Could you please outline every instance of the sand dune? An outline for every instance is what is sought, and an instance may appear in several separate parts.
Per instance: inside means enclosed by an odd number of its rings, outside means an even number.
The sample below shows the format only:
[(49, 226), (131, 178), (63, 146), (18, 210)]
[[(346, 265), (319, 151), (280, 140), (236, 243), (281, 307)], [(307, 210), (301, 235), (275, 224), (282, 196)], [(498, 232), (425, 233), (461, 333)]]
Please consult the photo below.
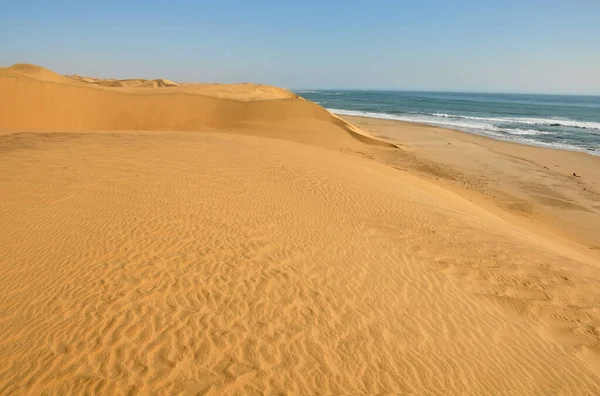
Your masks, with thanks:
[(127, 79), (123, 80), (113, 79), (102, 79), (89, 77), (85, 77), (77, 75), (69, 75), (67, 77), (73, 80), (84, 83), (106, 87), (120, 88), (124, 87), (135, 88), (154, 88), (177, 87), (180, 85), (170, 80), (162, 79), (147, 80), (145, 79)]
[(70, 131), (81, 130), (166, 130), (194, 131), (211, 129), (222, 130), (249, 130), (251, 134), (260, 133), (269, 136), (334, 147), (354, 144), (352, 137), (373, 144), (391, 146), (370, 138), (356, 128), (332, 115), (321, 107), (282, 89), (251, 84), (224, 85), (218, 84), (200, 84), (154, 90), (142, 89), (102, 89), (94, 84), (85, 84), (80, 81), (56, 75), (42, 68), (29, 65), (24, 67), (0, 69), (0, 127), (10, 129), (29, 129)]
[[(145, 93), (75, 81), (51, 81), (4, 68), (0, 73), (0, 184), (0, 358), (0, 394), (472, 394), (600, 394), (600, 276), (596, 262), (517, 225), (445, 189), (369, 158), (396, 150), (379, 142), (315, 105), (278, 89), (252, 85), (193, 87), (145, 89)], [(231, 90), (240, 100), (218, 96)], [(359, 157), (355, 147), (371, 148)]]

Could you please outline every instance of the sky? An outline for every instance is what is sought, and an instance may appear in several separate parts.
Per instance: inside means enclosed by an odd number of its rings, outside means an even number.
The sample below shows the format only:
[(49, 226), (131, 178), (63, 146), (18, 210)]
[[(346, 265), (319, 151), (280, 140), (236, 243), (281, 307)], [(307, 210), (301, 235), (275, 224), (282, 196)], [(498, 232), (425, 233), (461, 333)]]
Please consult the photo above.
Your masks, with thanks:
[(517, 0), (463, 1), (435, 0), (410, 1), (316, 0), (126, 1), (37, 1), (19, 0), (0, 3), (0, 65), (7, 66), (16, 63), (34, 63), (63, 74), (75, 74), (108, 78), (165, 78), (181, 82), (254, 82), (296, 89), (359, 89), (600, 94), (600, 0)]

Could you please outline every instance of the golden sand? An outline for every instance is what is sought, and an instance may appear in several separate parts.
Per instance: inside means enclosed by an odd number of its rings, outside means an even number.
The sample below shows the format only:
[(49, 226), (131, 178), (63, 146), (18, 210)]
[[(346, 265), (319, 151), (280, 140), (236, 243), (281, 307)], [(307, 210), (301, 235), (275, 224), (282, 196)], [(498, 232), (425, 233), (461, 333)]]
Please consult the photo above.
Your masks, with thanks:
[(0, 292), (0, 394), (440, 394), (600, 394), (600, 274), (596, 257), (584, 249), (582, 237), (537, 232), (546, 223), (523, 225), (500, 206), (486, 206), (462, 187), (419, 174), (421, 169), (397, 158), (418, 158), (412, 164), (429, 164), (398, 138), (398, 148), (369, 136), (379, 132), (371, 124), (355, 127), (285, 90), (255, 85), (114, 86), (60, 76), (39, 67), (20, 67), (0, 70)]

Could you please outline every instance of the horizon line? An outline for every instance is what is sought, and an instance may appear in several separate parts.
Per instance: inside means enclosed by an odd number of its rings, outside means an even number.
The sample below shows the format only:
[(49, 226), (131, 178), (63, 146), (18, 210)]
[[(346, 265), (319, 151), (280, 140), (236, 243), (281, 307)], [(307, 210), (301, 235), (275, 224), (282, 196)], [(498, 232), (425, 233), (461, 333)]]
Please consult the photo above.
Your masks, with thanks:
[(557, 96), (579, 96), (600, 97), (600, 93), (568, 93), (546, 92), (527, 92), (523, 91), (519, 92), (503, 91), (484, 91), (450, 90), (440, 90), (418, 89), (399, 89), (391, 88), (393, 89), (370, 88), (285, 88), (293, 92), (302, 91), (349, 91), (347, 92), (356, 91), (385, 92), (401, 92), (424, 93), (450, 93), (473, 94), (496, 94), (517, 95), (534, 95)]

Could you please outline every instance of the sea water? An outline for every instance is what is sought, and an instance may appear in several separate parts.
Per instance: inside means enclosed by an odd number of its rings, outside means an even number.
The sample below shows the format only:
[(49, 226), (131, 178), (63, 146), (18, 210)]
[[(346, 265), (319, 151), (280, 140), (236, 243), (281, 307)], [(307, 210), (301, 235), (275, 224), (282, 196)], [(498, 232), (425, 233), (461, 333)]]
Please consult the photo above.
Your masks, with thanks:
[(316, 102), (334, 113), (341, 115), (352, 115), (420, 123), (449, 128), (493, 138), (526, 144), (587, 152), (591, 154), (600, 155), (600, 96), (577, 96), (555, 95), (420, 92), (321, 90), (302, 90), (295, 93), (309, 100)]

